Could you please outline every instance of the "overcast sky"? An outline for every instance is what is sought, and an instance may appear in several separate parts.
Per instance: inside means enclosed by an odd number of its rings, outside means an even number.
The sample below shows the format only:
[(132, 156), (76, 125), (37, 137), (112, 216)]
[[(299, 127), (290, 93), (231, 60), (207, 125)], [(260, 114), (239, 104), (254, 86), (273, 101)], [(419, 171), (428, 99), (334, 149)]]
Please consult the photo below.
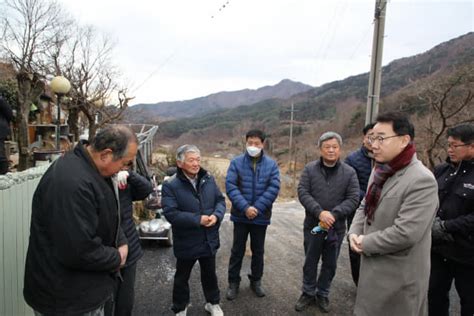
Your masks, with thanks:
[[(150, 103), (191, 99), (222, 91), (230, 91), (248, 88), (254, 89), (267, 85), (273, 85), (286, 78), (315, 86), (369, 71), (375, 0), (153, 0), (58, 0), (82, 24), (91, 24), (112, 37), (116, 42), (115, 61), (128, 81), (131, 93), (136, 97), (133, 103)], [(474, 27), (474, 0), (393, 0), (388, 2), (386, 22), (383, 61), (384, 65), (395, 59), (421, 53), (440, 43), (472, 31)]]

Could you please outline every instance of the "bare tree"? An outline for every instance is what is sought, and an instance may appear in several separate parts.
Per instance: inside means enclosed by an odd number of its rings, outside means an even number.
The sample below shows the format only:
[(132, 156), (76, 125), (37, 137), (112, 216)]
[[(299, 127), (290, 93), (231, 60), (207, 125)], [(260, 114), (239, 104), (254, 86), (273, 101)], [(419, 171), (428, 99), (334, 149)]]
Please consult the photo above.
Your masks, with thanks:
[[(89, 131), (89, 137), (93, 136), (98, 128), (119, 119), (132, 98), (127, 96), (127, 89), (122, 87), (117, 83), (120, 76), (118, 69), (112, 62), (112, 55), (114, 44), (108, 36), (99, 33), (91, 26), (79, 27), (74, 33), (78, 34), (67, 44), (66, 54), (57, 54), (58, 58), (67, 56), (66, 63), (56, 62), (57, 67), (63, 68), (72, 84), (71, 100), (69, 104), (69, 116), (68, 123), (73, 133), (78, 137), (81, 118), (85, 118), (86, 122), (85, 126)], [(65, 44), (58, 42), (58, 48)]]
[(3, 4), (2, 13), (0, 24), (2, 35), (0, 42), (0, 49), (13, 64), (17, 73), (18, 95), (17, 113), (15, 121), (17, 134), (17, 138), (20, 151), (18, 170), (24, 170), (30, 166), (30, 154), (28, 150), (28, 118), (30, 107), (44, 91), (44, 67), (48, 62), (48, 53), (55, 38), (64, 37), (63, 26), (69, 22), (67, 16), (55, 1), (41, 0), (5, 0)]
[(464, 123), (474, 122), (474, 115), (472, 111), (474, 107), (474, 65), (471, 64), (455, 71), (449, 76), (430, 83), (422, 92), (418, 94), (418, 98), (428, 107), (429, 111), (425, 127), (427, 134), (425, 153), (429, 168), (433, 169), (435, 165), (442, 160), (442, 155), (445, 151), (446, 145), (444, 140), (444, 136), (447, 129), (453, 126)]

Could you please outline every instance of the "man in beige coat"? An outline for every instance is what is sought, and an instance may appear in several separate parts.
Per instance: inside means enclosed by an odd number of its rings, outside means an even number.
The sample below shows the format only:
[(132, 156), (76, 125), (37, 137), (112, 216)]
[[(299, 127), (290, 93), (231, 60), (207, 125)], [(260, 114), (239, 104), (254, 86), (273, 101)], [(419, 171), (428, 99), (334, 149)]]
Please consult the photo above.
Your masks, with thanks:
[(360, 275), (355, 306), (354, 315), (393, 315), (416, 316), (427, 315), (427, 295), (430, 267), (431, 227), (438, 205), (437, 184), (432, 174), (416, 157), (414, 142), (414, 128), (406, 116), (396, 111), (379, 115), (370, 140), (373, 150), (376, 165), (369, 181), (368, 191), (355, 216), (348, 234), (351, 249), (362, 255)]

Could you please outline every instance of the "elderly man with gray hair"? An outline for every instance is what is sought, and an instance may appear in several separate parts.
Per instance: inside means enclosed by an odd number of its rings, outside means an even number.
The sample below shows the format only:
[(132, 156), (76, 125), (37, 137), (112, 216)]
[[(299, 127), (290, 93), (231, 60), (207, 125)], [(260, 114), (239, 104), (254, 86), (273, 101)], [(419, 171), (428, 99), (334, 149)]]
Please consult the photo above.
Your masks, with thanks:
[(167, 219), (172, 225), (174, 254), (177, 259), (173, 290), (173, 304), (172, 309), (176, 315), (186, 315), (190, 297), (188, 281), (194, 264), (198, 261), (201, 271), (201, 280), (206, 302), (204, 309), (213, 316), (221, 316), (223, 312), (219, 305), (220, 297), (216, 272), (216, 254), (220, 245), (219, 238), (219, 228), (225, 213), (225, 200), (214, 179), (209, 173), (200, 166), (201, 158), (199, 149), (193, 145), (184, 145), (178, 148), (176, 157), (177, 163), (177, 173), (163, 183), (162, 192), (162, 202), (164, 214)]
[(32, 307), (36, 316), (47, 315), (104, 315), (104, 306), (111, 297), (118, 271), (125, 265), (128, 253), (127, 239), (120, 227), (120, 213), (111, 177), (134, 160), (137, 151), (138, 141), (133, 131), (126, 126), (114, 125), (100, 130), (89, 143), (81, 142), (71, 151), (56, 160), (43, 175), (33, 195), (29, 244), (25, 263), (24, 294), (25, 301)]
[[(357, 176), (354, 169), (340, 160), (340, 154), (342, 143), (342, 139), (340, 135), (334, 132), (326, 132), (317, 140), (321, 158), (307, 164), (302, 172), (298, 188), (298, 194), (299, 200), (305, 209), (304, 231), (304, 242), (305, 260), (303, 270), (303, 282), (302, 293), (295, 306), (295, 311), (303, 311), (310, 303), (317, 303), (322, 312), (329, 313), (329, 291), (332, 280), (335, 275), (340, 247), (345, 234), (345, 225), (346, 217), (357, 207), (359, 200), (359, 186)], [(318, 265), (320, 257), (323, 260), (318, 278)]]

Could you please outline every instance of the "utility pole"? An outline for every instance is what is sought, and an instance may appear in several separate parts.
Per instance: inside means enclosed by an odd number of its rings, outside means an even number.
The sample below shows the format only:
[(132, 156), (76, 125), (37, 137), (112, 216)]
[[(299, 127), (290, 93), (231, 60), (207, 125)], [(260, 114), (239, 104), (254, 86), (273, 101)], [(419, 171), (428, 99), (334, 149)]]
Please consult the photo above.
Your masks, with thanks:
[(297, 154), (297, 146), (295, 146), (294, 164), (293, 173), (292, 190), (295, 197), (297, 196), (296, 181), (296, 172)]
[(294, 112), (296, 112), (294, 109), (294, 104), (292, 101), (291, 105), (290, 116), (290, 126), (289, 145), (289, 169), (287, 170), (291, 171), (292, 153), (292, 148), (293, 130)]
[(383, 44), (386, 10), (387, 0), (376, 0), (374, 20), (374, 28), (372, 52), (371, 67), (369, 79), (367, 103), (367, 107), (365, 125), (374, 122), (378, 113), (381, 82), (381, 67), (383, 51)]

